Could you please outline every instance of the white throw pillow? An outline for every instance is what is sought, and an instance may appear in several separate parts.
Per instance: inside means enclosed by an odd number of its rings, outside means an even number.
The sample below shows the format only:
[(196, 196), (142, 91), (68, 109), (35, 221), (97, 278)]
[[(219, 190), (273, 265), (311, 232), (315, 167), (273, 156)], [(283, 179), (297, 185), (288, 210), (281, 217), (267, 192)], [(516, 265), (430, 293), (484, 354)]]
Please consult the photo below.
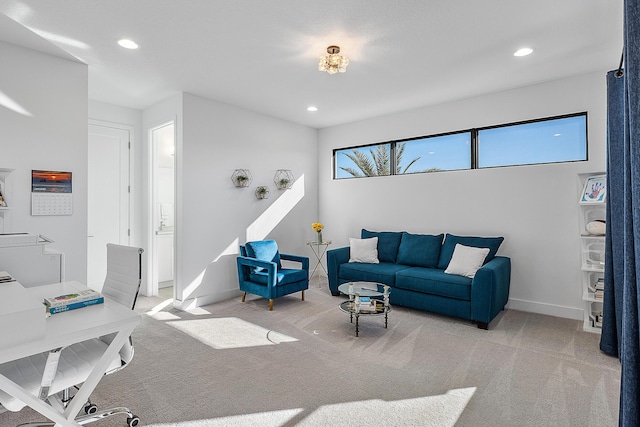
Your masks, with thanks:
[(478, 248), (456, 244), (451, 260), (445, 272), (445, 273), (459, 275), (471, 278), (473, 278), (479, 268), (483, 265), (484, 261), (490, 250), (489, 248)]
[(350, 257), (349, 262), (351, 263), (355, 262), (364, 263), (372, 263), (376, 264), (379, 263), (377, 247), (378, 241), (378, 237), (372, 237), (374, 238), (362, 239), (350, 238)]

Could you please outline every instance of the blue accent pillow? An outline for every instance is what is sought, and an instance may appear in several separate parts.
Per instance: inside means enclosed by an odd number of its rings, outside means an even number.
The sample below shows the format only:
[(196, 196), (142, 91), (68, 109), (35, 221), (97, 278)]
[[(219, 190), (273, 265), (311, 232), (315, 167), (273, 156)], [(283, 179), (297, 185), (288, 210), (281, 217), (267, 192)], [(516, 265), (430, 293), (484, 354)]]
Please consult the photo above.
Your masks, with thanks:
[[(281, 268), (281, 264), (279, 251), (275, 240), (265, 240), (261, 241), (247, 242), (245, 246), (248, 257), (254, 258), (263, 261), (275, 262), (279, 271)], [(264, 270), (261, 268), (257, 268), (256, 271)]]
[(444, 234), (434, 235), (411, 234), (406, 232), (403, 232), (397, 256), (397, 263), (412, 266), (432, 268), (437, 268)]
[(489, 252), (484, 261), (485, 264), (494, 258), (500, 246), (504, 239), (504, 237), (486, 237), (460, 236), (452, 235), (447, 233), (440, 254), (438, 265), (438, 269), (446, 269), (451, 260), (456, 244), (480, 248), (489, 248)]
[(378, 258), (380, 262), (395, 263), (402, 236), (402, 232), (373, 232), (362, 228), (361, 235), (362, 240), (374, 237), (378, 237)]

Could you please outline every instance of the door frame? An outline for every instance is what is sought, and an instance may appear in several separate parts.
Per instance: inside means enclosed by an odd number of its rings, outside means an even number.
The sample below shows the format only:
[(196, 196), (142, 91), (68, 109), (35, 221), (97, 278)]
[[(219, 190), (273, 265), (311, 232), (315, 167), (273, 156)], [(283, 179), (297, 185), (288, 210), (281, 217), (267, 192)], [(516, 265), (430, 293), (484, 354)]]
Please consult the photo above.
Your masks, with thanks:
[(178, 190), (177, 185), (177, 116), (173, 118), (159, 122), (147, 128), (148, 154), (148, 193), (146, 210), (147, 214), (147, 244), (148, 250), (147, 277), (149, 278), (145, 295), (153, 296), (157, 296), (159, 292), (158, 281), (158, 253), (156, 232), (154, 218), (155, 203), (157, 198), (156, 178), (156, 172), (157, 164), (156, 153), (157, 148), (154, 142), (153, 135), (154, 131), (170, 125), (174, 126), (173, 132), (174, 152), (174, 210), (173, 265), (174, 276), (173, 280), (174, 284), (173, 288), (174, 300), (176, 295), (177, 273), (177, 256), (176, 239), (178, 224), (178, 219), (176, 214)]
[[(135, 149), (135, 128), (129, 125), (90, 118), (87, 125), (91, 125), (104, 127), (127, 131), (129, 132), (129, 144), (128, 155), (129, 161), (128, 168), (129, 172), (128, 185), (128, 240), (128, 244), (136, 241), (136, 232), (135, 228), (133, 199), (135, 200), (136, 189), (135, 182), (135, 161), (134, 157)], [(88, 256), (84, 263), (88, 265)], [(87, 139), (88, 137), (88, 128), (87, 130)]]

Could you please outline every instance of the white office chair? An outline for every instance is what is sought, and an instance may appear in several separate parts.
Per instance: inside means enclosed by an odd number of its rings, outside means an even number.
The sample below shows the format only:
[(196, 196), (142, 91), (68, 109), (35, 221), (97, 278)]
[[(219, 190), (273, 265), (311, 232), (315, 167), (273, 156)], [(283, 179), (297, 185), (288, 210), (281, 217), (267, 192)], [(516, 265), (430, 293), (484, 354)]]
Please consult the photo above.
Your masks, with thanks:
[[(83, 382), (89, 375), (95, 362), (99, 360), (115, 336), (113, 334), (78, 343), (49, 352), (35, 355), (0, 365), (0, 372), (11, 380), (19, 384), (41, 399), (49, 401), (49, 404), (66, 406), (70, 400), (70, 390)], [(133, 309), (136, 301), (141, 282), (141, 259), (144, 249), (111, 244), (107, 244), (107, 275), (101, 293), (105, 296)], [(126, 414), (129, 427), (137, 426), (141, 420), (127, 408), (121, 407), (98, 411), (96, 406), (89, 401), (84, 406), (86, 415), (78, 416), (75, 421), (82, 425), (116, 414)], [(131, 361), (134, 353), (131, 336), (119, 353), (114, 357), (105, 374), (109, 374), (119, 371)], [(0, 403), (6, 410), (19, 411), (26, 405), (21, 401), (5, 393), (0, 390)], [(53, 426), (53, 422), (23, 424), (23, 426)], [(45, 374), (47, 363), (54, 361), (53, 369), (49, 368)], [(57, 370), (54, 368), (57, 358)]]

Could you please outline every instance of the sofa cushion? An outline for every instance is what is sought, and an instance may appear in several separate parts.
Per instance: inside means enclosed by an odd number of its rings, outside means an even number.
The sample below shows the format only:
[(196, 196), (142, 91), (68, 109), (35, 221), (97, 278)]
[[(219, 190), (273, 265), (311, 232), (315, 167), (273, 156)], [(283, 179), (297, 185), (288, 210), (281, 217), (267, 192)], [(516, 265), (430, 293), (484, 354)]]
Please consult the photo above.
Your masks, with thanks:
[(339, 278), (348, 280), (349, 281), (360, 281), (377, 282), (389, 285), (390, 286), (394, 286), (395, 282), (395, 275), (397, 272), (408, 268), (407, 266), (393, 263), (366, 264), (362, 263), (344, 263), (339, 266)]
[[(307, 279), (307, 271), (303, 270), (293, 269), (288, 269), (284, 268), (277, 271), (276, 275), (276, 279), (277, 285), (283, 285), (300, 281)], [(261, 283), (266, 285), (268, 282), (268, 275), (266, 271), (260, 272), (254, 272), (250, 274), (250, 280), (257, 283)]]
[(442, 270), (436, 269), (417, 267), (413, 267), (400, 271), (396, 275), (396, 287), (399, 288), (429, 294), (469, 301), (471, 300), (471, 287), (472, 279), (462, 276), (447, 274)]
[(361, 238), (365, 239), (366, 238), (378, 237), (378, 258), (380, 262), (395, 263), (402, 236), (402, 232), (372, 232), (362, 228), (361, 234)]
[(350, 257), (349, 262), (351, 263), (355, 262), (364, 263), (373, 263), (375, 264), (379, 263), (378, 256), (378, 237), (372, 237), (374, 238), (360, 239), (350, 238)]
[(403, 231), (402, 237), (397, 256), (396, 263), (412, 266), (433, 268), (437, 267), (444, 234), (434, 235), (411, 234)]
[(461, 244), (465, 246), (484, 248), (488, 248), (490, 249), (489, 253), (485, 259), (484, 263), (491, 261), (495, 256), (500, 246), (504, 239), (503, 237), (484, 237), (462, 236), (458, 236), (447, 233), (441, 250), (438, 264), (438, 268), (443, 270), (447, 268), (451, 260), (456, 244)]
[[(263, 261), (275, 262), (279, 270), (281, 267), (281, 262), (277, 244), (275, 240), (265, 240), (263, 241), (259, 241), (247, 242), (245, 246), (248, 257), (254, 258)], [(263, 269), (258, 267), (255, 271), (262, 271)]]
[(478, 248), (456, 244), (452, 258), (444, 273), (464, 276), (469, 278), (473, 278), (476, 272), (483, 264), (485, 259), (489, 252), (489, 248)]

